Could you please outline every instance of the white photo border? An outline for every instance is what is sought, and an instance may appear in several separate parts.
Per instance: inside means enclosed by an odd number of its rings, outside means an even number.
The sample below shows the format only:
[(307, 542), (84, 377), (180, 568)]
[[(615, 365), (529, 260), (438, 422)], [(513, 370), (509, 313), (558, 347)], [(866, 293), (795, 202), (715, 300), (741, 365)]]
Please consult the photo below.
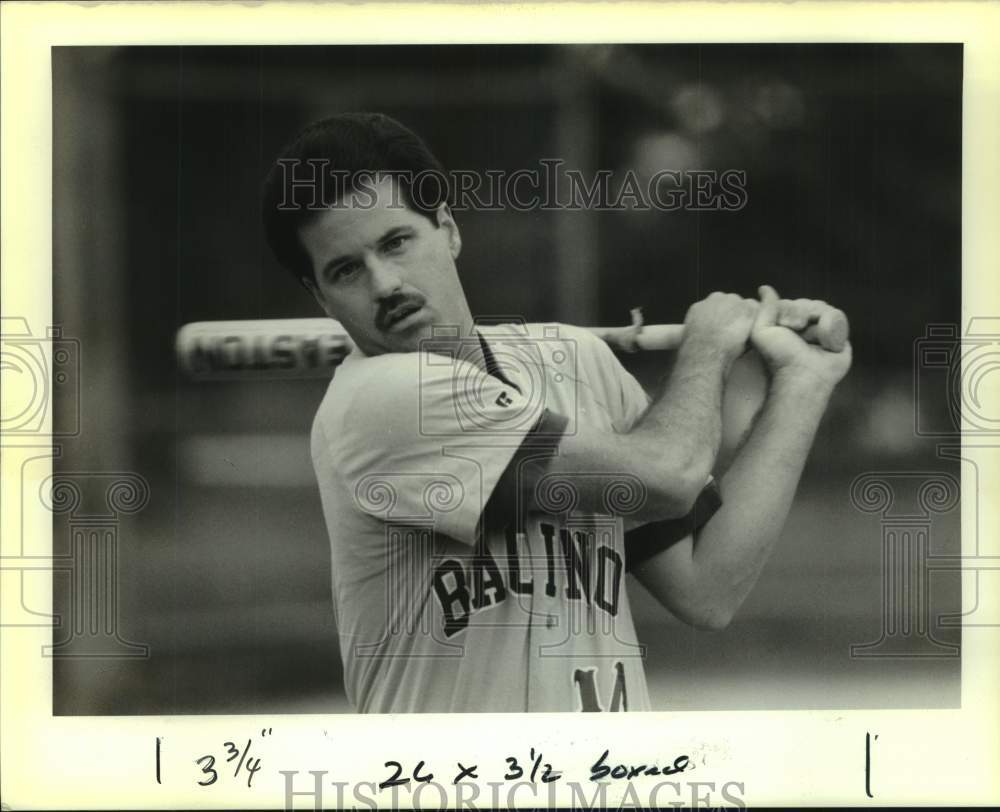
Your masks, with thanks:
[[(379, 782), (387, 776), (386, 761), (415, 766), (422, 759), (450, 792), (456, 762), (480, 764), (481, 781), (500, 781), (507, 758), (533, 747), (564, 774), (586, 786), (590, 765), (605, 748), (624, 763), (666, 763), (682, 753), (697, 754), (699, 766), (684, 782), (738, 783), (746, 805), (982, 804), (1000, 800), (1000, 691), (1000, 597), (986, 595), (996, 625), (962, 631), (962, 708), (954, 710), (723, 712), (702, 713), (359, 716), (355, 715), (52, 717), (52, 660), (39, 654), (51, 641), (51, 628), (0, 628), (3, 803), (10, 808), (285, 808), (285, 771), (297, 771), (295, 791), (309, 792), (315, 771), (324, 771), (325, 804), (337, 803), (335, 782)], [(7, 2), (2, 7), (2, 313), (42, 326), (52, 323), (52, 113), (50, 48), (57, 45), (152, 44), (267, 44), (545, 42), (960, 42), (964, 44), (962, 214), (963, 320), (1000, 315), (1000, 85), (1000, 5), (981, 3), (743, 3), (494, 5), (233, 3), (89, 4)], [(29, 443), (3, 440), (3, 556), (17, 557), (12, 548), (24, 532), (51, 548), (51, 512), (18, 496), (23, 457), (52, 445), (44, 430)], [(997, 538), (972, 538), (974, 528), (987, 535), (1000, 526), (993, 494), (1000, 493), (1000, 438), (963, 438), (964, 448), (977, 447), (978, 475), (963, 470), (964, 491), (979, 496), (962, 503), (963, 556)], [(198, 757), (211, 752), (224, 762), (223, 742), (256, 738), (264, 728), (272, 731), (259, 745), (263, 767), (250, 790), (241, 780), (201, 787)], [(519, 789), (513, 797), (518, 806), (549, 805), (548, 790)], [(634, 803), (622, 781), (608, 787), (607, 804)], [(558, 782), (557, 805), (579, 804), (566, 782)], [(659, 802), (692, 804), (688, 790), (681, 796), (662, 791)], [(866, 795), (865, 765), (868, 740), (872, 767), (871, 798)], [(51, 603), (51, 588), (33, 594), (33, 605)], [(974, 600), (973, 584), (963, 580), (963, 607)], [(426, 791), (422, 803), (441, 808), (439, 793)], [(157, 739), (162, 750), (160, 783), (154, 769)], [(312, 797), (295, 797), (295, 808), (313, 808)], [(20, 590), (4, 589), (3, 612)], [(998, 404), (996, 375), (986, 396)], [(413, 796), (403, 791), (396, 801), (406, 808)], [(649, 784), (635, 783), (641, 801)], [(486, 786), (477, 803), (489, 806)]]

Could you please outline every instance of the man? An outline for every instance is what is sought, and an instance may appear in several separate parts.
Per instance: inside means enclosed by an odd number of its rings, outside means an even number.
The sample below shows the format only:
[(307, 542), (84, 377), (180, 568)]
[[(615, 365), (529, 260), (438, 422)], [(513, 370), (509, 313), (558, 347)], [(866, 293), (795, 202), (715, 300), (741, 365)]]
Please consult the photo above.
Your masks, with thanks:
[[(466, 711), (646, 710), (651, 708), (623, 574), (630, 569), (663, 605), (686, 622), (712, 629), (725, 627), (750, 590), (785, 519), (813, 436), (833, 388), (850, 366), (850, 351), (831, 353), (806, 343), (795, 331), (824, 313), (823, 302), (781, 303), (772, 289), (762, 286), (760, 302), (717, 292), (690, 308), (668, 386), (652, 400), (598, 337), (570, 325), (477, 325), (469, 310), (456, 268), (462, 237), (448, 205), (448, 184), (416, 181), (444, 177), (439, 164), (418, 137), (388, 116), (348, 113), (310, 125), (287, 146), (264, 185), (264, 221), (268, 240), (278, 259), (302, 281), (325, 312), (344, 326), (357, 347), (340, 366), (314, 419), (312, 453), (331, 543), (333, 595), (348, 697), (363, 712)], [(712, 476), (720, 446), (722, 398), (729, 371), (750, 344), (771, 372), (767, 398), (751, 431), (718, 482)]]

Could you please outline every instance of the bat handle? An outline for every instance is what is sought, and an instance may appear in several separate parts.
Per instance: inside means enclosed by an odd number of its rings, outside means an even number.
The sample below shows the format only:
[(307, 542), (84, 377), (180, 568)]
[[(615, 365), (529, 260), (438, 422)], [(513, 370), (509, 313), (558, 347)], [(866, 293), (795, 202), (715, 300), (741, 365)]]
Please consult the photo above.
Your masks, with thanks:
[[(675, 350), (682, 344), (684, 332), (684, 324), (674, 324), (642, 325), (635, 323), (626, 327), (593, 327), (587, 328), (614, 349), (623, 352)], [(833, 309), (823, 313), (819, 320), (807, 326), (800, 334), (806, 341), (818, 345), (831, 352), (841, 352), (847, 343), (849, 332), (849, 325), (846, 315), (840, 310)]]
[(637, 351), (672, 350), (679, 348), (683, 338), (683, 325), (646, 325), (639, 329), (638, 325), (624, 327), (592, 327), (586, 328), (607, 343), (610, 347), (621, 352), (633, 353)]
[(666, 325), (650, 325), (643, 327), (636, 337), (636, 343), (639, 350), (676, 350), (683, 341), (684, 325), (668, 324)]

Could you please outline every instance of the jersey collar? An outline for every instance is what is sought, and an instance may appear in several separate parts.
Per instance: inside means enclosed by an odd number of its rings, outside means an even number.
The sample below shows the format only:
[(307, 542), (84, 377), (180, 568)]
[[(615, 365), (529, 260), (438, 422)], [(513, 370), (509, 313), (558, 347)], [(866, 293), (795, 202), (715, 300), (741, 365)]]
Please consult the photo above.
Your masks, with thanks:
[(512, 387), (521, 393), (521, 387), (510, 377), (517, 377), (510, 372), (505, 370), (501, 367), (479, 327), (475, 328), (483, 354), (487, 372), (504, 383)]
[[(511, 326), (503, 324), (489, 326), (484, 332), (484, 325), (474, 325), (473, 331), (478, 339), (483, 354), (487, 372), (494, 377), (522, 393), (522, 387), (519, 383), (521, 376), (516, 368), (509, 364), (504, 366), (497, 359), (487, 340), (486, 332), (493, 333), (493, 338), (502, 340), (503, 336), (512, 334)], [(362, 349), (352, 342), (351, 350), (341, 363), (341, 366), (356, 363), (369, 357)]]

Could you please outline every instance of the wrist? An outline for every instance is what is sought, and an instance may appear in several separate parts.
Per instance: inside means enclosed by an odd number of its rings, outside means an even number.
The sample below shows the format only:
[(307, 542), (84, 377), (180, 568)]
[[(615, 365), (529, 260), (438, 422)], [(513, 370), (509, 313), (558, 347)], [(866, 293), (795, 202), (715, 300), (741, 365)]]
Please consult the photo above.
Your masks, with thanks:
[(704, 340), (697, 337), (691, 337), (684, 340), (679, 347), (677, 359), (678, 364), (687, 363), (698, 365), (708, 365), (724, 370), (735, 360), (731, 353), (727, 353), (724, 348), (709, 340)]
[(791, 398), (799, 402), (812, 402), (824, 405), (829, 399), (835, 386), (835, 382), (829, 380), (824, 376), (805, 367), (785, 366), (772, 371), (772, 381), (771, 386), (772, 392), (775, 396)]

